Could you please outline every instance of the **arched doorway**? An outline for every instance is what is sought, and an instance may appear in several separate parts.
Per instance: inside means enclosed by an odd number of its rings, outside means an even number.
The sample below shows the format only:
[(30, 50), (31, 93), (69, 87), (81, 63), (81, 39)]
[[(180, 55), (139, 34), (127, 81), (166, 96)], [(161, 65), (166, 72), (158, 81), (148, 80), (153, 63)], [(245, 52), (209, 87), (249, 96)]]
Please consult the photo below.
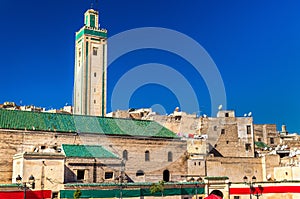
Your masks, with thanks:
[(170, 181), (170, 174), (169, 170), (164, 170), (163, 173), (163, 181), (168, 182)]

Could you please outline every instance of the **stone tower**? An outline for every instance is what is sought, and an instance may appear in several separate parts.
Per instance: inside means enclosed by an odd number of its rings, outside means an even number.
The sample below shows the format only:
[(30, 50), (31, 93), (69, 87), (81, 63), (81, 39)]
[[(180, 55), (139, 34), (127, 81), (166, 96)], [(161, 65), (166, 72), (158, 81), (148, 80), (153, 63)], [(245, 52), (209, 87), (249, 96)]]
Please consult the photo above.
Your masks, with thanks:
[(73, 113), (76, 114), (86, 115), (105, 116), (106, 112), (106, 102), (107, 70), (107, 31), (104, 29), (100, 29), (99, 22), (99, 12), (92, 9), (90, 9), (85, 12), (84, 19), (84, 26), (80, 30), (76, 32), (75, 57), (75, 65), (73, 102), (74, 108)]

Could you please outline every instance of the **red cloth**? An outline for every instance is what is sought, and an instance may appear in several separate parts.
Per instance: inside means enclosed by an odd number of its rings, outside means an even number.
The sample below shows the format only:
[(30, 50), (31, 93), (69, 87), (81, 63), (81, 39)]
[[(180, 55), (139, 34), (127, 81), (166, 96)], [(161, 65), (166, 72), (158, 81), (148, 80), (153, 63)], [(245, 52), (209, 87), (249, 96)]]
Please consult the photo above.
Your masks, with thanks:
[(213, 194), (211, 194), (207, 197), (203, 199), (223, 199), (219, 196), (217, 196)]

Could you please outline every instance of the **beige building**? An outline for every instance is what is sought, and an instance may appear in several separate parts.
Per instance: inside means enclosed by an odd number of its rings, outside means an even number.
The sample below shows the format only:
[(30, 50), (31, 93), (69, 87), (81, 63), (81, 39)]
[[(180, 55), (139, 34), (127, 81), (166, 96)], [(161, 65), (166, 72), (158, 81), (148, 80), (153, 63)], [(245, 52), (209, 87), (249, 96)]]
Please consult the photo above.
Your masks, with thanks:
[(74, 107), (74, 114), (88, 115), (101, 116), (105, 116), (106, 112), (106, 97), (107, 75), (107, 30), (99, 28), (99, 12), (89, 8), (84, 15), (84, 21), (85, 25), (76, 33), (75, 56), (74, 85), (73, 103)]
[[(74, 173), (73, 178), (64, 176), (63, 183), (67, 182), (76, 181), (75, 176), (81, 175), (80, 180), (84, 180), (84, 182), (103, 182), (111, 180), (105, 178), (105, 173), (101, 173), (95, 172), (96, 178), (93, 174), (92, 166), (87, 166), (95, 163), (93, 158), (75, 157), (68, 156), (65, 152), (64, 145), (81, 145), (102, 147), (107, 151), (117, 156), (118, 160), (113, 160), (112, 166), (107, 166), (113, 170), (113, 180), (123, 169), (125, 175), (134, 182), (156, 182), (160, 180), (169, 181), (181, 181), (185, 179), (182, 175), (187, 175), (187, 161), (186, 152), (187, 148), (186, 141), (182, 140), (172, 132), (155, 122), (151, 121), (133, 120), (109, 118), (86, 116), (19, 111), (4, 110), (0, 108), (0, 138), (3, 142), (0, 143), (0, 152), (5, 155), (1, 156), (0, 172), (1, 178), (1, 183), (7, 183), (14, 182), (16, 175), (23, 175), (22, 178), (26, 179), (33, 171), (29, 169), (34, 165), (37, 167), (45, 167), (45, 174), (44, 178), (39, 178), (42, 176), (42, 168), (34, 169), (34, 174), (39, 179), (37, 184), (41, 184), (42, 179), (56, 179), (57, 183), (62, 181), (61, 176), (57, 179), (51, 175), (57, 171), (46, 173), (50, 169), (51, 165), (59, 165), (62, 163), (61, 154), (65, 154), (67, 158), (64, 163), (68, 169)], [(15, 165), (22, 165), (26, 163), (27, 167), (15, 166), (16, 170), (13, 169), (13, 156), (15, 161)], [(73, 163), (83, 161), (82, 165), (87, 165), (86, 169)], [(79, 169), (87, 171), (87, 173), (76, 173)], [(106, 164), (101, 162), (99, 165)], [(42, 164), (43, 160), (46, 165)]]

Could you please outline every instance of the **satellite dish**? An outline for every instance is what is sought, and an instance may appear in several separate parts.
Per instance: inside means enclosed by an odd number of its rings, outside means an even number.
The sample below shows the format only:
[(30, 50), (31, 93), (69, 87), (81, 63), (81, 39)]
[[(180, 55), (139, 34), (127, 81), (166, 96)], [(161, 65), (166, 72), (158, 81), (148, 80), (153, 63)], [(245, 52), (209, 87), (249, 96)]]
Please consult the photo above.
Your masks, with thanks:
[(223, 104), (219, 105), (218, 110), (222, 110), (222, 105)]
[(208, 116), (205, 114), (203, 114), (203, 117), (206, 118)]
[(244, 117), (248, 116), (246, 115), (248, 114), (244, 114)]
[(252, 116), (252, 112), (249, 112), (248, 115), (248, 117), (251, 117)]

